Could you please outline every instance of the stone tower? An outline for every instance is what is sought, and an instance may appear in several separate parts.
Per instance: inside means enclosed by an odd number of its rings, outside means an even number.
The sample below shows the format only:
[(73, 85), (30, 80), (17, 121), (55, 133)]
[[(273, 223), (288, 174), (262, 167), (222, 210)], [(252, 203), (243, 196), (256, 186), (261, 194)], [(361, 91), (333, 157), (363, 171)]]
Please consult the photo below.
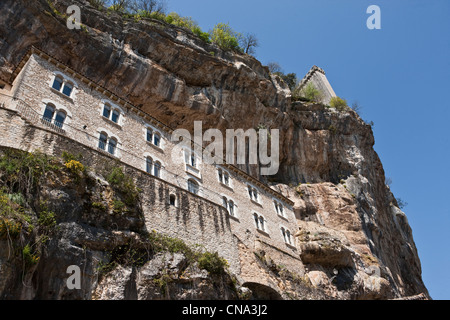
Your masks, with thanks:
[(327, 78), (325, 74), (324, 70), (314, 65), (302, 80), (300, 83), (299, 88), (300, 90), (305, 87), (308, 83), (312, 83), (316, 89), (320, 91), (321, 95), (321, 102), (325, 104), (329, 104), (331, 97), (337, 97)]

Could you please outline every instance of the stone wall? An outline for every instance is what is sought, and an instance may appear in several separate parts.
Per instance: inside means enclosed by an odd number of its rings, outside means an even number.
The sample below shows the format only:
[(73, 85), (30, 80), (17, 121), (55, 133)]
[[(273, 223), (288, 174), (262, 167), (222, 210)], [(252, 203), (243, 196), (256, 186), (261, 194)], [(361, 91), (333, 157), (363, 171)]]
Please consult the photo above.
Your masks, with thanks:
[[(160, 179), (186, 191), (188, 178), (197, 181), (200, 186), (199, 196), (222, 207), (224, 197), (234, 202), (234, 215), (230, 222), (233, 233), (254, 242), (261, 238), (263, 242), (285, 251), (291, 255), (299, 256), (295, 244), (296, 222), (291, 202), (258, 181), (231, 167), (224, 166), (220, 167), (231, 176), (229, 185), (219, 182), (218, 173), (218, 166), (199, 163), (198, 167), (194, 168), (186, 164), (184, 155), (176, 143), (171, 142), (171, 129), (133, 106), (117, 102), (119, 98), (41, 53), (41, 55), (31, 54), (22, 67), (13, 84), (12, 94), (21, 100), (35, 112), (35, 125), (44, 126), (40, 121), (47, 102), (66, 112), (67, 117), (62, 130), (57, 130), (63, 136), (68, 137), (103, 154), (107, 158), (117, 159), (139, 170), (146, 171), (146, 156), (151, 156), (154, 161), (159, 161), (162, 165)], [(104, 132), (118, 140), (118, 149), (115, 157), (97, 148), (100, 132)], [(56, 74), (60, 74), (76, 85), (70, 98), (50, 87)], [(101, 115), (105, 101), (122, 112), (118, 124), (111, 121)], [(160, 148), (146, 141), (146, 130), (147, 126), (162, 136)], [(265, 232), (261, 232), (257, 229), (253, 216), (255, 212), (264, 218)], [(251, 200), (248, 191), (248, 184), (257, 189), (259, 197), (258, 201)], [(290, 230), (292, 245), (287, 245), (280, 229)], [(277, 213), (274, 200), (283, 205), (283, 216)], [(177, 205), (184, 208), (176, 211), (185, 210), (183, 200), (178, 198)], [(46, 139), (38, 142), (35, 138), (35, 143), (45, 148)], [(196, 209), (192, 211), (202, 213), (206, 208)], [(61, 149), (55, 144), (55, 149)], [(253, 242), (249, 247), (255, 247)], [(180, 232), (177, 228), (174, 232)]]
[[(134, 178), (137, 186), (142, 189), (141, 198), (147, 231), (154, 230), (183, 240), (192, 244), (202, 244), (207, 250), (216, 251), (229, 262), (231, 271), (236, 274), (240, 273), (239, 261), (236, 241), (232, 233), (230, 222), (226, 210), (222, 207), (169, 183), (123, 163), (118, 162), (125, 168), (126, 173)], [(81, 154), (83, 158), (83, 163), (95, 170), (101, 172), (106, 168), (118, 165), (117, 160), (102, 153), (82, 145), (71, 139), (48, 130), (30, 125), (15, 112), (0, 107), (0, 146), (9, 147), (31, 152), (38, 150), (51, 155), (60, 156), (64, 150), (76, 154)], [(169, 204), (169, 194), (177, 195), (178, 203), (175, 207)]]
[[(222, 166), (223, 173), (230, 174), (230, 185), (219, 182), (217, 166), (200, 164), (196, 170), (185, 163), (183, 155), (170, 140), (171, 129), (133, 107), (119, 104), (116, 97), (90, 83), (80, 76), (37, 55), (32, 53), (18, 74), (9, 93), (18, 99), (7, 98), (3, 89), (1, 98), (5, 103), (1, 115), (2, 145), (27, 151), (41, 150), (49, 154), (60, 156), (66, 149), (74, 154), (81, 153), (85, 164), (97, 170), (118, 162), (125, 166), (127, 173), (134, 177), (137, 184), (143, 191), (142, 196), (147, 228), (178, 237), (190, 243), (202, 244), (209, 250), (218, 252), (229, 261), (232, 271), (239, 275), (242, 262), (253, 266), (245, 257), (248, 252), (259, 253), (263, 252), (278, 265), (282, 265), (299, 274), (304, 272), (295, 243), (296, 221), (291, 204), (276, 193), (261, 187), (260, 183), (229, 167)], [(62, 129), (41, 121), (47, 102), (66, 112), (67, 116)], [(118, 152), (114, 156), (98, 148), (98, 137), (102, 131), (118, 139)], [(50, 87), (56, 74), (60, 74), (76, 85), (70, 98)], [(116, 124), (102, 116), (102, 108), (106, 101), (121, 111), (120, 122)], [(147, 155), (163, 164), (160, 179), (145, 172)], [(160, 148), (146, 141), (146, 129), (148, 125), (162, 136)], [(201, 188), (198, 196), (186, 190), (188, 178), (198, 181)], [(235, 203), (233, 217), (222, 205), (223, 196)], [(253, 216), (255, 212), (264, 219), (264, 231), (258, 230)], [(259, 201), (251, 200), (248, 191), (249, 184), (258, 190)], [(286, 243), (280, 228), (290, 231), (292, 244)], [(275, 201), (283, 205), (283, 215), (276, 211)], [(237, 238), (249, 252), (238, 251)], [(176, 195), (176, 206), (170, 205), (169, 195)], [(250, 276), (254, 283), (261, 269), (257, 268), (252, 271), (256, 276)]]
[(325, 74), (324, 70), (314, 65), (311, 69), (300, 83), (299, 88), (300, 89), (304, 88), (308, 83), (312, 83), (316, 89), (320, 91), (321, 95), (321, 102), (327, 105), (330, 101), (332, 97), (337, 97), (327, 78)]

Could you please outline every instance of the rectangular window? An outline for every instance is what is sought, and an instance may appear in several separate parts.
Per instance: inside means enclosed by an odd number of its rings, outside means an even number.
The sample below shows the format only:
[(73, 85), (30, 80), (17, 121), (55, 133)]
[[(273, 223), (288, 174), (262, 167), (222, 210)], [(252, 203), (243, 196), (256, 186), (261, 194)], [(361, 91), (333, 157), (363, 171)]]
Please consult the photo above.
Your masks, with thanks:
[(230, 200), (228, 205), (229, 207), (229, 214), (232, 216), (234, 216), (234, 202), (231, 200)]
[(71, 93), (72, 93), (72, 89), (73, 89), (71, 85), (67, 83), (65, 83), (64, 85), (63, 92), (62, 90), (63, 94), (64, 94), (69, 97), (70, 97)]
[(153, 138), (153, 132), (152, 130), (147, 128), (147, 133), (146, 138), (148, 142), (152, 142)]
[(101, 134), (99, 140), (99, 148), (103, 150), (107, 149), (106, 148), (107, 140), (107, 136), (103, 134)]
[(111, 109), (106, 105), (105, 104), (103, 111), (103, 115), (104, 117), (109, 119), (111, 111)]
[(194, 153), (191, 153), (190, 162), (190, 163), (192, 167), (196, 167), (197, 161), (196, 163), (196, 158)]
[(59, 77), (55, 77), (52, 87), (53, 88), (58, 91), (60, 91), (62, 86), (62, 81)]
[(154, 137), (154, 145), (159, 147), (160, 145), (160, 136), (157, 134), (155, 134)]
[(229, 178), (228, 174), (225, 173), (224, 176), (224, 184), (228, 186), (229, 184)]
[(146, 161), (146, 172), (151, 174), (152, 172), (152, 160), (151, 158), (147, 158)]
[(162, 165), (158, 162), (155, 162), (154, 169), (154, 176), (155, 176), (159, 178), (160, 178), (161, 166)]
[(117, 111), (113, 111), (112, 114), (111, 120), (116, 123), (118, 123), (119, 119), (119, 113)]
[(115, 154), (117, 142), (113, 139), (110, 139), (109, 141), (108, 148), (108, 152), (113, 155)]

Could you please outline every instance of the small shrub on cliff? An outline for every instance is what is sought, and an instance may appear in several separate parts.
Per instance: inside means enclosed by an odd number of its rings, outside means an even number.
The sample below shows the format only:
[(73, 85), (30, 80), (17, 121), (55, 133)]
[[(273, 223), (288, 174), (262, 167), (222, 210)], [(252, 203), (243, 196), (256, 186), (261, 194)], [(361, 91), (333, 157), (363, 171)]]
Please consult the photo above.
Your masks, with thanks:
[(345, 111), (348, 107), (346, 100), (339, 97), (332, 97), (329, 104), (331, 107), (336, 109), (339, 111)]
[(6, 150), (2, 156), (0, 156), (0, 182), (8, 189), (10, 193), (16, 193), (18, 192), (26, 195), (32, 192), (37, 185), (41, 177), (48, 171), (56, 171), (60, 169), (60, 167), (55, 159), (38, 151), (31, 153), (15, 150)]
[(300, 90), (294, 90), (294, 96), (298, 98), (298, 100), (308, 101), (315, 102), (319, 102), (321, 98), (321, 94), (319, 90), (310, 82), (304, 87)]
[(204, 252), (198, 259), (199, 267), (206, 270), (211, 274), (220, 275), (225, 273), (226, 272), (226, 268), (228, 268), (228, 262), (223, 258), (219, 256), (218, 252), (213, 253), (209, 252)]
[(65, 167), (73, 174), (79, 176), (85, 171), (85, 168), (83, 164), (82, 165), (79, 161), (73, 160), (68, 161), (70, 162), (65, 163)]
[(31, 247), (27, 244), (22, 250), (22, 257), (24, 262), (25, 270), (27, 270), (37, 264), (39, 260), (39, 256), (37, 254), (33, 253)]
[(18, 237), (22, 228), (22, 224), (16, 221), (9, 219), (0, 218), (0, 239), (10, 239)]
[(126, 176), (121, 167), (114, 167), (110, 172), (106, 178), (107, 181), (115, 188), (124, 195), (125, 199), (125, 203), (130, 206), (135, 205), (135, 203), (138, 199), (140, 190), (137, 188), (132, 178), (128, 176)]

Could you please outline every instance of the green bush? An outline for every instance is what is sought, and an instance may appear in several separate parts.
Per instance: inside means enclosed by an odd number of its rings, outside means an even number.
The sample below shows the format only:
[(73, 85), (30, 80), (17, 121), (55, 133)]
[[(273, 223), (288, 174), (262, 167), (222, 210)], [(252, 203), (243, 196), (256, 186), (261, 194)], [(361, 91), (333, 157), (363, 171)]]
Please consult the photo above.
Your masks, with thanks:
[(222, 23), (218, 23), (213, 29), (210, 33), (211, 42), (217, 45), (224, 50), (231, 50), (236, 51), (243, 52), (243, 50), (239, 45), (239, 40), (242, 36), (241, 34), (236, 32), (227, 24)]
[(116, 189), (123, 194), (125, 203), (131, 206), (135, 205), (136, 201), (138, 200), (139, 194), (139, 190), (134, 183), (133, 179), (130, 177), (125, 175), (121, 167), (114, 167), (108, 175), (106, 179), (112, 187)]
[(32, 251), (31, 247), (27, 244), (23, 249), (22, 251), (22, 255), (25, 267), (26, 271), (27, 270), (39, 262), (39, 256), (36, 254), (32, 253)]
[(38, 224), (42, 227), (49, 228), (47, 229), (53, 228), (56, 224), (57, 223), (56, 220), (55, 215), (52, 211), (48, 211), (47, 208), (39, 213)]
[(114, 213), (120, 214), (124, 212), (126, 206), (122, 201), (118, 200), (114, 200), (113, 203), (113, 209)]
[(228, 262), (223, 258), (219, 256), (218, 252), (213, 253), (209, 252), (204, 252), (198, 259), (199, 267), (206, 270), (210, 273), (213, 274), (220, 275), (225, 273), (228, 266)]
[(60, 168), (57, 161), (53, 158), (40, 152), (29, 153), (16, 150), (6, 150), (2, 156), (0, 156), (0, 173), (3, 173), (1, 183), (10, 190), (11, 193), (16, 193), (18, 192), (26, 195), (33, 191), (42, 176), (49, 171), (58, 171)]
[(348, 107), (346, 100), (339, 97), (332, 97), (329, 104), (331, 107), (336, 109), (339, 111), (345, 111)]
[(310, 82), (298, 92), (297, 95), (299, 95), (308, 101), (315, 102), (319, 102), (321, 98), (321, 94), (319, 90)]

